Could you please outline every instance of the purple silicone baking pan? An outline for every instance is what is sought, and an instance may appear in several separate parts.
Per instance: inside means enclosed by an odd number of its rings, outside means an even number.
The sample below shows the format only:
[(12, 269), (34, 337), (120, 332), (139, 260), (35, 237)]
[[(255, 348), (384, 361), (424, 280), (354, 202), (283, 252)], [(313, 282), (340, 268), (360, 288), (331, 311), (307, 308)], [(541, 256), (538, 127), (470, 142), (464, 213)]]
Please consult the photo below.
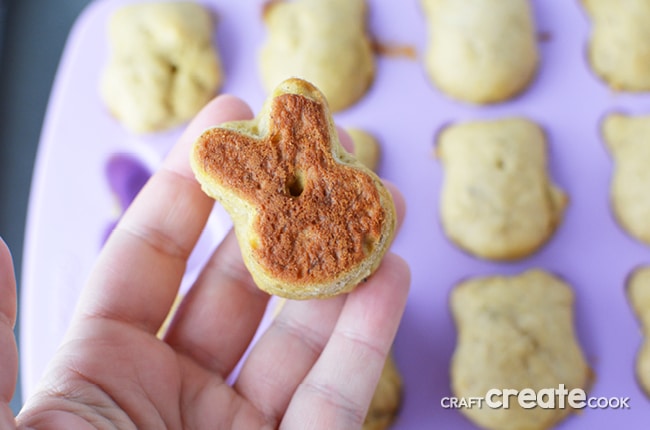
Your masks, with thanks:
[[(374, 38), (384, 47), (412, 47), (416, 55), (378, 55), (376, 81), (361, 101), (334, 117), (342, 127), (360, 127), (378, 136), (384, 153), (378, 172), (403, 190), (408, 206), (405, 222), (392, 248), (409, 262), (412, 272), (412, 287), (406, 311), (394, 345), (395, 359), (404, 377), (404, 402), (393, 429), (471, 429), (476, 427), (457, 410), (441, 406), (442, 399), (451, 395), (449, 367), (457, 336), (448, 305), (449, 292), (460, 280), (479, 275), (516, 274), (530, 268), (544, 268), (570, 282), (576, 294), (575, 319), (578, 337), (596, 377), (589, 394), (595, 397), (629, 397), (629, 409), (586, 409), (557, 425), (563, 429), (644, 428), (650, 419), (650, 402), (638, 385), (634, 371), (636, 353), (642, 342), (641, 330), (625, 295), (625, 279), (636, 266), (650, 262), (650, 249), (629, 237), (616, 223), (610, 205), (608, 191), (613, 165), (599, 132), (603, 117), (610, 112), (650, 113), (650, 94), (627, 94), (614, 92), (591, 72), (586, 53), (590, 29), (588, 17), (578, 0), (533, 0), (541, 60), (537, 77), (520, 97), (501, 104), (479, 107), (450, 100), (429, 82), (422, 63), (427, 37), (426, 21), (419, 0), (395, 1), (369, 0), (369, 26)], [(26, 234), (21, 307), (22, 382), (24, 395), (30, 395), (63, 336), (83, 284), (91, 268), (107, 228), (121, 213), (106, 176), (106, 165), (117, 153), (131, 157), (153, 172), (180, 133), (180, 129), (143, 136), (132, 135), (108, 114), (98, 95), (98, 80), (108, 56), (106, 30), (108, 16), (126, 0), (99, 0), (91, 4), (79, 18), (70, 35), (53, 88), (36, 161)], [(441, 127), (452, 122), (506, 117), (524, 116), (540, 124), (547, 134), (552, 179), (569, 194), (570, 202), (563, 221), (550, 241), (536, 254), (514, 263), (495, 263), (477, 259), (458, 249), (444, 236), (437, 213), (443, 171), (433, 152), (435, 136)], [(258, 75), (258, 51), (267, 34), (261, 19), (263, 1), (203, 0), (219, 16), (216, 37), (225, 69), (224, 91), (241, 97), (257, 112), (266, 96)], [(204, 260), (230, 226), (223, 209), (216, 208), (194, 254), (181, 289), (187, 289)]]

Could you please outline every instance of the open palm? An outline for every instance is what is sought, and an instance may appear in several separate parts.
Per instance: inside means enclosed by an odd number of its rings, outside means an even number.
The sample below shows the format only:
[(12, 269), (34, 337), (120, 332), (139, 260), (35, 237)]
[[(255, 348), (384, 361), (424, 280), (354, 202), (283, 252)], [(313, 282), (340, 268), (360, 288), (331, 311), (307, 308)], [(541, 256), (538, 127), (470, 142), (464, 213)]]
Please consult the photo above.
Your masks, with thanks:
[[(11, 328), (15, 321), (15, 283), (8, 250), (0, 246), (0, 428), (67, 429), (101, 428), (140, 429), (360, 429), (403, 311), (409, 284), (408, 266), (398, 257), (389, 253), (376, 273), (352, 293), (327, 300), (287, 302), (246, 359), (233, 386), (225, 382), (250, 344), (270, 297), (256, 288), (244, 265), (232, 231), (212, 256), (183, 302), (163, 341), (155, 335), (172, 305), (185, 270), (186, 261), (206, 223), (213, 203), (200, 189), (189, 168), (188, 156), (191, 143), (206, 126), (253, 116), (245, 103), (225, 95), (212, 102), (198, 115), (157, 172), (134, 201), (107, 242), (83, 292), (70, 329), (37, 390), (15, 421), (7, 405), (15, 384), (17, 356)], [(397, 214), (403, 215), (403, 201), (396, 193)]]

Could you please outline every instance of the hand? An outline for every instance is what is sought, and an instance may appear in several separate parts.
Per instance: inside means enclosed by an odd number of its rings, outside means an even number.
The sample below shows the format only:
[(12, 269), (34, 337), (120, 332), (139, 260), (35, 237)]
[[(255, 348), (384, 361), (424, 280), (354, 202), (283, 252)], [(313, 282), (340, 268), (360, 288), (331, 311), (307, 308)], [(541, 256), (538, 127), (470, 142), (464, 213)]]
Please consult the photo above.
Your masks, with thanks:
[[(192, 142), (204, 128), (226, 121), (252, 118), (252, 114), (245, 104), (235, 97), (222, 96), (210, 103), (192, 122), (159, 171), (149, 181), (122, 218), (106, 244), (83, 291), (69, 330), (34, 396), (28, 400), (14, 423), (8, 405), (16, 378), (17, 356), (11, 328), (15, 320), (15, 287), (9, 255), (4, 247), (0, 251), (0, 428), (61, 429), (109, 428), (132, 429), (345, 429), (360, 428), (404, 309), (409, 283), (408, 266), (397, 256), (388, 254), (376, 274), (350, 294), (327, 300), (288, 301), (248, 356), (234, 385), (225, 382), (251, 341), (270, 297), (256, 288), (241, 259), (237, 243), (232, 231), (216, 250), (181, 305), (163, 341), (155, 335), (175, 299), (189, 255), (205, 225), (214, 202), (202, 192), (189, 167), (188, 156)], [(404, 212), (403, 201), (398, 193), (394, 194), (400, 217)]]

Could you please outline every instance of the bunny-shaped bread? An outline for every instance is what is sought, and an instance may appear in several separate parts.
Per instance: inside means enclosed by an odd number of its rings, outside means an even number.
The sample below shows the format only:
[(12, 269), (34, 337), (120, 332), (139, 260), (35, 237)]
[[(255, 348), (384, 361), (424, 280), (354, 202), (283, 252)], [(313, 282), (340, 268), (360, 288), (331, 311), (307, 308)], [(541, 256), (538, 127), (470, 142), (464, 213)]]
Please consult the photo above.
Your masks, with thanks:
[(375, 72), (375, 62), (371, 39), (366, 29), (366, 17), (368, 7), (365, 0), (302, 0), (288, 1), (276, 0), (267, 2), (264, 9), (263, 18), (268, 30), (268, 37), (260, 49), (259, 65), (262, 82), (265, 88), (270, 92), (281, 82), (290, 77), (298, 77), (309, 81), (318, 87), (326, 97), (331, 111), (335, 112), (345, 109), (360, 100), (367, 92), (374, 78)]
[(292, 78), (280, 84), (265, 104), (260, 115), (253, 120), (232, 122), (206, 130), (194, 144), (191, 160), (193, 170), (204, 191), (221, 203), (231, 216), (245, 263), (259, 288), (272, 294), (293, 299), (323, 298), (350, 291), (377, 268), (392, 239), (396, 226), (395, 208), (390, 194), (376, 175), (353, 158), (341, 145), (325, 98), (317, 88), (304, 80)]
[[(532, 269), (519, 274), (474, 277), (460, 283), (451, 291), (450, 304), (458, 332), (458, 339), (451, 363), (451, 384), (454, 395), (459, 398), (486, 397), (494, 389), (523, 391), (530, 388), (536, 392), (562, 385), (568, 390), (578, 389), (587, 390), (593, 378), (593, 374), (580, 345), (574, 327), (574, 306), (575, 296), (571, 286), (553, 274), (539, 269)], [(462, 408), (461, 412), (482, 428), (504, 430), (539, 430), (551, 428), (570, 413), (580, 411), (568, 403), (555, 403), (556, 407), (545, 407), (540, 404), (532, 408), (524, 407), (515, 398), (508, 402), (508, 396), (504, 394), (493, 397), (503, 402), (504, 407), (496, 408), (486, 407)]]
[(614, 90), (637, 92), (650, 91), (650, 3), (646, 0), (581, 0), (591, 22), (592, 28), (588, 51), (589, 61), (593, 71), (609, 85)]
[(476, 0), (466, 1), (444, 0), (421, 0), (426, 17), (429, 31), (429, 40), (425, 60), (425, 66), (429, 76), (438, 88), (454, 99), (477, 104), (485, 104), (505, 101), (524, 91), (533, 79), (538, 67), (539, 59), (532, 8), (529, 0)]
[(540, 249), (552, 236), (561, 222), (568, 199), (567, 194), (553, 183), (548, 172), (547, 144), (545, 134), (539, 125), (525, 118), (513, 117), (453, 124), (442, 130), (438, 137), (437, 153), (446, 173), (441, 194), (440, 215), (445, 234), (461, 248), (481, 258), (502, 261), (521, 259)]
[(607, 116), (602, 124), (602, 133), (607, 147), (612, 157), (614, 165), (610, 189), (610, 198), (616, 219), (621, 226), (629, 235), (650, 246), (650, 225), (648, 221), (650, 214), (650, 195), (648, 191), (650, 184), (650, 172), (647, 167), (650, 159), (650, 115), (627, 115), (612, 113)]
[(643, 343), (637, 352), (636, 367), (636, 373), (638, 381), (640, 385), (648, 397), (650, 397), (650, 343), (647, 336), (650, 332), (650, 265), (645, 265), (637, 268), (632, 272), (627, 281), (627, 293), (629, 301), (640, 323), (644, 337)]
[(137, 2), (119, 7), (110, 17), (108, 33), (111, 50), (110, 58), (102, 74), (100, 87), (101, 97), (111, 114), (133, 133), (148, 133), (162, 131), (179, 125), (189, 120), (212, 98), (222, 85), (224, 77), (218, 46), (213, 43), (215, 20), (210, 10), (201, 4), (187, 1), (156, 1), (152, 2)]

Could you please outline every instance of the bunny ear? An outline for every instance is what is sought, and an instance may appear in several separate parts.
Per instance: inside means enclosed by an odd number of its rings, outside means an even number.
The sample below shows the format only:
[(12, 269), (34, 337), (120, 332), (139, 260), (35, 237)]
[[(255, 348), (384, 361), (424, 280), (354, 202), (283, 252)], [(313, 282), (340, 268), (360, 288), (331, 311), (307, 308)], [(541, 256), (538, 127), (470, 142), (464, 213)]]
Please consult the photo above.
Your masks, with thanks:
[(307, 80), (293, 77), (285, 80), (276, 87), (271, 96), (271, 100), (279, 96), (286, 94), (294, 94), (302, 96), (321, 103), (327, 103), (326, 99), (319, 89)]
[(316, 86), (305, 80), (297, 78), (289, 78), (278, 85), (267, 100), (262, 109), (258, 118), (259, 123), (258, 132), (261, 136), (268, 134), (272, 126), (270, 123), (274, 118), (274, 114), (278, 109), (278, 105), (282, 107), (284, 96), (289, 95), (297, 95), (317, 103), (320, 107), (320, 113), (323, 117), (323, 120), (327, 121), (329, 133), (336, 137), (336, 130), (332, 116), (331, 116), (327, 100), (323, 94)]
[(267, 138), (269, 144), (274, 145), (288, 157), (288, 163), (295, 163), (299, 162), (295, 157), (299, 153), (306, 155), (324, 151), (331, 152), (332, 140), (336, 138), (336, 130), (330, 126), (331, 119), (327, 117), (326, 110), (322, 104), (301, 96), (293, 94), (284, 94), (276, 97), (269, 116), (270, 120), (270, 128)]
[[(234, 123), (227, 127), (222, 126), (211, 128), (205, 131), (194, 144), (192, 154), (192, 168), (205, 193), (227, 206), (230, 204), (226, 200), (236, 199), (249, 200), (248, 196), (256, 193), (264, 180), (258, 176), (264, 170), (259, 167), (268, 164), (270, 160), (264, 160), (265, 155), (263, 149), (264, 142), (250, 133), (244, 133), (231, 127), (237, 128), (242, 124)], [(227, 197), (223, 198), (225, 189)]]
[(295, 88), (288, 87), (286, 91), (278, 93), (255, 120), (229, 123), (206, 130), (195, 143), (192, 156), (192, 166), (206, 194), (220, 201), (229, 212), (242, 205), (254, 206), (267, 199), (296, 194), (296, 184), (305, 184), (303, 174), (309, 164), (316, 162), (322, 166), (328, 163), (328, 152), (332, 152), (332, 138), (337, 139), (336, 131), (322, 101), (322, 95), (313, 87), (305, 86), (311, 97), (299, 96), (292, 92)]

